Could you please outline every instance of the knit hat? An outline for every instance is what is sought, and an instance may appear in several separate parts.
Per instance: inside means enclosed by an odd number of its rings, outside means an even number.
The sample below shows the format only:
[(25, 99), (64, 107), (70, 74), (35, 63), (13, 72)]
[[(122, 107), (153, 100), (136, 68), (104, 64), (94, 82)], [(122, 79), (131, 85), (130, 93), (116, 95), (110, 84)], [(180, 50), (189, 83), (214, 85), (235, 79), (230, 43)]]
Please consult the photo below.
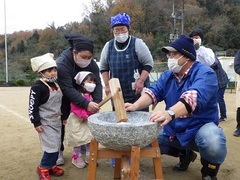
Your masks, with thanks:
[(64, 36), (69, 43), (72, 48), (78, 51), (88, 50), (89, 51), (93, 53), (94, 46), (93, 45), (93, 41), (91, 41), (91, 40), (87, 38), (82, 35), (78, 34), (65, 34)]
[(130, 23), (130, 16), (126, 13), (119, 13), (121, 14), (117, 14), (116, 16), (111, 17), (111, 24), (112, 28), (116, 26), (127, 26), (129, 29)]
[(174, 51), (174, 49), (176, 50), (185, 56), (195, 61), (196, 59), (196, 53), (193, 41), (192, 39), (185, 35), (181, 35), (178, 39), (174, 41), (167, 46), (162, 48), (162, 51), (168, 53), (170, 51)]
[(189, 37), (197, 36), (201, 36), (200, 37), (203, 43), (204, 39), (204, 34), (203, 30), (202, 30), (198, 28), (194, 29), (189, 35)]
[(82, 71), (78, 72), (76, 76), (73, 78), (75, 79), (77, 84), (80, 85), (85, 78), (88, 74), (91, 74), (91, 72), (87, 71)]
[(40, 72), (44, 70), (48, 69), (52, 67), (57, 67), (56, 62), (53, 58), (54, 56), (55, 55), (51, 53), (47, 53), (45, 54), (37, 57), (31, 58), (31, 64), (32, 70), (36, 72)]

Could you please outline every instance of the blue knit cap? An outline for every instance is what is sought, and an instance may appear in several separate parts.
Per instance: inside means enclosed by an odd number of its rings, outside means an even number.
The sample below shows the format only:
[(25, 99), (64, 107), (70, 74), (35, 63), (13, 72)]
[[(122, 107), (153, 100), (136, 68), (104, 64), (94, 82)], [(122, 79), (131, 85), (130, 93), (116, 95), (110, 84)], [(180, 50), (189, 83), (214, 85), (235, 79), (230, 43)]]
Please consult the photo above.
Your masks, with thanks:
[(117, 14), (116, 16), (111, 17), (111, 24), (112, 28), (116, 26), (122, 26), (120, 25), (124, 26), (127, 26), (129, 29), (130, 23), (130, 16), (128, 14), (124, 13), (119, 13), (121, 14)]
[(190, 59), (195, 61), (196, 59), (196, 52), (193, 41), (192, 39), (185, 35), (181, 35), (178, 39), (174, 41), (167, 46), (162, 48), (162, 51), (168, 53), (166, 52), (173, 51), (174, 51), (174, 50), (179, 52)]

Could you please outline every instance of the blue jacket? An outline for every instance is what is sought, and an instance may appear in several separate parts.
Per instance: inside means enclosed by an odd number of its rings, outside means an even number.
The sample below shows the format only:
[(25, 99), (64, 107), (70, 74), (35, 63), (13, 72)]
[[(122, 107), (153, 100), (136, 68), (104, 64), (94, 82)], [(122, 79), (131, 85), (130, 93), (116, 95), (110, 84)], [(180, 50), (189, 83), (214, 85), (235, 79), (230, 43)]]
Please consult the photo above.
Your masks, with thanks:
[(181, 95), (185, 92), (189, 90), (197, 90), (197, 105), (191, 116), (184, 118), (177, 118), (173, 120), (163, 128), (165, 135), (169, 136), (173, 136), (177, 137), (181, 144), (183, 146), (190, 142), (195, 136), (199, 129), (206, 123), (213, 122), (217, 125), (218, 123), (218, 110), (217, 99), (218, 83), (216, 73), (209, 67), (198, 62), (195, 62), (189, 71), (186, 77), (179, 84), (177, 79), (174, 75), (170, 70), (165, 71), (160, 77), (157, 82), (150, 87), (149, 88), (154, 94), (159, 102), (164, 100), (166, 104), (166, 109), (168, 109), (179, 101)]

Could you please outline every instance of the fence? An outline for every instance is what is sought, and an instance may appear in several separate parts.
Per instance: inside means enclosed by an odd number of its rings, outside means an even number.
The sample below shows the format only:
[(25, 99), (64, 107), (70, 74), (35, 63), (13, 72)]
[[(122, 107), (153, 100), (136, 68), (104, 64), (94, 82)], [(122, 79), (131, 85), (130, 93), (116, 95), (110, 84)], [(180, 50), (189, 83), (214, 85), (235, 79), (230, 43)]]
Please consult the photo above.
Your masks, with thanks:
[[(155, 61), (154, 66), (149, 76), (150, 78), (150, 82), (151, 84), (157, 81), (160, 76), (162, 73), (164, 71), (168, 69), (167, 64), (167, 62), (156, 62)], [(227, 72), (227, 74), (229, 78), (229, 82), (227, 86), (227, 89), (229, 89), (231, 93), (235, 90), (237, 84), (235, 76), (233, 79), (232, 74), (231, 74)]]

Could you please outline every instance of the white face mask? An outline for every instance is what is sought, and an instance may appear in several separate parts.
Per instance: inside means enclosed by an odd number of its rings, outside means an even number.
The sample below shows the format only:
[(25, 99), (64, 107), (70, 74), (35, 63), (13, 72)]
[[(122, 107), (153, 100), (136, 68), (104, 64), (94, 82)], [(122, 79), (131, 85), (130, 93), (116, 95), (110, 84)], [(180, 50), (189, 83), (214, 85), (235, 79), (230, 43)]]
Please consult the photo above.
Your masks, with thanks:
[(90, 93), (91, 93), (95, 90), (96, 84), (90, 83), (84, 83), (84, 88)]
[(199, 39), (195, 39), (196, 43), (195, 42), (194, 46), (197, 51), (200, 47), (202, 42), (200, 37)]
[(85, 60), (81, 58), (76, 58), (75, 62), (80, 68), (84, 68), (88, 66), (91, 62), (91, 59), (87, 60)]
[(126, 33), (118, 34), (114, 34), (114, 37), (116, 41), (120, 43), (123, 43), (128, 39), (129, 35), (127, 31)]
[(169, 70), (170, 70), (174, 73), (178, 73), (187, 62), (187, 60), (182, 66), (178, 65), (178, 60), (182, 58), (183, 56), (183, 55), (177, 59), (171, 58), (168, 59), (168, 66)]
[(199, 39), (195, 39), (199, 45), (200, 47), (202, 42), (201, 39), (201, 38), (197, 38)]
[(53, 77), (47, 77), (40, 72), (42, 76), (42, 79), (46, 82), (55, 82), (57, 80), (57, 76)]

